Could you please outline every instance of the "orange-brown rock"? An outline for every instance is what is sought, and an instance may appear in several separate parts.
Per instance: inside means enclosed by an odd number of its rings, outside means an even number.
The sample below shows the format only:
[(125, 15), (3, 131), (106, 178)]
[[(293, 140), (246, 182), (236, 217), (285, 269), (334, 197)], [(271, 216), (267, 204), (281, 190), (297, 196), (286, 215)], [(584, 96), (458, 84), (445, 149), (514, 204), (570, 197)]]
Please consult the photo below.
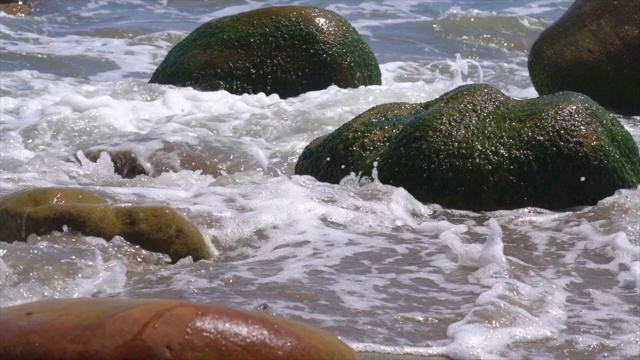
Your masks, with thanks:
[(59, 299), (41, 301), (0, 309), (0, 358), (6, 360), (28, 359), (35, 360), (100, 360), (104, 359), (135, 360), (174, 359), (189, 360), (193, 359), (230, 360), (356, 360), (359, 355), (330, 333), (307, 325), (259, 313), (211, 305), (174, 301), (142, 299)]

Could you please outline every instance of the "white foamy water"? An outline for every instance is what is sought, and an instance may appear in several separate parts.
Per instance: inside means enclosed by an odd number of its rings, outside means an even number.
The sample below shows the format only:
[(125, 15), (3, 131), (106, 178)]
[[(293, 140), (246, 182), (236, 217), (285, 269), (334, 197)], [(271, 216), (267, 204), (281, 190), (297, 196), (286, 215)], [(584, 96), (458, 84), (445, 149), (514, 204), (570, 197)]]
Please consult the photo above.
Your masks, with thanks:
[[(636, 358), (640, 355), (640, 189), (622, 190), (594, 206), (556, 212), (532, 208), (484, 213), (457, 211), (419, 202), (404, 190), (379, 183), (372, 174), (346, 179), (339, 185), (323, 183), (310, 177), (292, 175), (296, 160), (306, 145), (375, 105), (396, 101), (425, 102), (463, 83), (487, 82), (516, 98), (536, 97), (526, 69), (527, 50), (535, 37), (570, 5), (571, 1), (459, 1), (285, 2), (326, 7), (346, 17), (361, 32), (381, 62), (383, 85), (352, 89), (329, 88), (282, 100), (278, 95), (238, 95), (146, 84), (168, 50), (202, 21), (264, 6), (258, 1), (201, 2), (141, 1), (38, 2), (33, 16), (22, 20), (0, 15), (0, 196), (25, 188), (49, 186), (78, 186), (103, 192), (123, 203), (171, 205), (200, 228), (217, 256), (211, 261), (167, 263), (167, 256), (144, 251), (122, 239), (102, 239), (66, 232), (31, 238), (25, 243), (0, 243), (0, 307), (42, 299), (96, 296), (179, 299), (259, 310), (312, 324), (334, 332), (356, 349), (409, 354), (445, 354), (458, 359)], [(92, 150), (128, 150), (138, 155), (149, 174), (127, 180), (114, 173), (114, 166), (107, 152), (91, 163), (87, 154)], [(640, 117), (618, 117), (639, 143)]]

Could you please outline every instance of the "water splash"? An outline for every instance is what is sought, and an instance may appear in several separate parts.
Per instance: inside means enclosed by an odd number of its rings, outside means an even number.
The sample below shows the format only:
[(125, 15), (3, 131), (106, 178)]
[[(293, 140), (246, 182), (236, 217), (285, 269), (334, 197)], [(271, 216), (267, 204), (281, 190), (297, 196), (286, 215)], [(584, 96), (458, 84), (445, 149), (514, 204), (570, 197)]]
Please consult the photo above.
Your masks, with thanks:
[(479, 63), (473, 60), (469, 59), (463, 59), (459, 53), (455, 53), (455, 62), (451, 63), (453, 75), (453, 84), (454, 88), (462, 85), (467, 83), (463, 81), (462, 75), (468, 75), (469, 69), (469, 64), (475, 65), (477, 67), (479, 76), (479, 83), (483, 83), (484, 79), (482, 69)]
[(488, 221), (490, 232), (483, 244), (464, 244), (460, 239), (459, 234), (452, 230), (446, 231), (440, 235), (440, 239), (443, 240), (457, 257), (459, 265), (481, 268), (493, 264), (503, 268), (507, 263), (506, 258), (503, 251), (504, 247), (502, 240), (503, 233), (501, 227), (494, 218)]

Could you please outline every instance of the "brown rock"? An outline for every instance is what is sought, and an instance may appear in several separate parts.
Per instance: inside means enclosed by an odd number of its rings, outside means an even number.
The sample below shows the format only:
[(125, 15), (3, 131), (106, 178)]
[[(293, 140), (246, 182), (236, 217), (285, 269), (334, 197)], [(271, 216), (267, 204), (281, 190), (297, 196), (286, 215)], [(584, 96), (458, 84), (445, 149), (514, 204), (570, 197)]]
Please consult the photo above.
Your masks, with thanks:
[(139, 160), (137, 155), (132, 150), (126, 150), (108, 151), (100, 149), (90, 149), (84, 151), (86, 158), (93, 162), (97, 162), (102, 152), (106, 151), (109, 155), (114, 166), (115, 173), (127, 179), (132, 179), (139, 175), (148, 175), (146, 170)]
[(104, 147), (94, 147), (83, 151), (88, 160), (96, 163), (104, 151), (108, 154), (114, 166), (115, 173), (125, 178), (134, 178), (139, 175), (158, 176), (166, 172), (178, 172), (182, 170), (199, 171), (204, 175), (219, 176), (244, 171), (246, 166), (251, 165), (240, 156), (235, 156), (220, 149), (225, 145), (191, 145), (183, 143), (164, 142), (163, 146), (154, 151), (149, 155), (143, 156), (130, 149), (108, 149)]
[(31, 12), (31, 5), (25, 1), (21, 0), (4, 0), (0, 2), (0, 11), (4, 11), (6, 13), (10, 15), (21, 16), (28, 16)]
[(20, 359), (73, 360), (78, 359), (87, 360), (115, 359), (124, 360), (152, 359), (273, 360), (281, 359), (294, 360), (354, 360), (359, 358), (355, 352), (330, 333), (299, 323), (258, 313), (211, 305), (174, 301), (138, 299), (59, 299), (41, 301), (0, 309), (0, 358), (7, 360)]
[(164, 146), (153, 153), (150, 160), (156, 174), (169, 171), (176, 172), (181, 170), (202, 171), (202, 174), (217, 177), (226, 173), (233, 173), (245, 170), (240, 164), (234, 164), (233, 155), (225, 154), (217, 147), (210, 145), (203, 145), (193, 146), (182, 143), (174, 143), (166, 142)]

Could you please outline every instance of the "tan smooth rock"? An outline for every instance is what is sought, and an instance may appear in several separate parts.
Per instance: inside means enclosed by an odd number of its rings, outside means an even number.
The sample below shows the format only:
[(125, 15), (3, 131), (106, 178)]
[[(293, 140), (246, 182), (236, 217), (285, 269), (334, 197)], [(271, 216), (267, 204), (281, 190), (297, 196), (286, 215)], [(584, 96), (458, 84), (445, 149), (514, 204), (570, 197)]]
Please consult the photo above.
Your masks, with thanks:
[(212, 254), (198, 228), (173, 209), (165, 206), (130, 206), (122, 207), (113, 205), (111, 213), (115, 219), (114, 223), (117, 225), (115, 233), (109, 239), (116, 235), (120, 235), (127, 240), (140, 246), (146, 250), (168, 254), (174, 262), (190, 255), (194, 261), (211, 258)]
[(194, 261), (212, 258), (210, 249), (198, 228), (171, 208), (164, 206), (126, 206), (114, 204), (106, 198), (86, 190), (71, 188), (43, 188), (15, 192), (0, 199), (0, 241), (10, 242), (17, 241), (25, 241), (30, 234), (43, 235), (55, 231), (61, 231), (65, 225), (70, 229), (88, 236), (96, 236), (109, 240), (118, 235), (146, 250), (168, 254), (174, 262), (190, 255)]
[(29, 215), (38, 217), (32, 210), (42, 207), (54, 208), (72, 204), (76, 206), (87, 205), (87, 204), (103, 206), (109, 203), (107, 198), (86, 190), (71, 188), (40, 188), (14, 192), (4, 197), (0, 198), (0, 221), (3, 225), (0, 229), (0, 241), (10, 242), (17, 241), (24, 241), (31, 233), (35, 233), (39, 235), (50, 232), (54, 230), (61, 230), (61, 227), (54, 224), (36, 224), (30, 221)]

